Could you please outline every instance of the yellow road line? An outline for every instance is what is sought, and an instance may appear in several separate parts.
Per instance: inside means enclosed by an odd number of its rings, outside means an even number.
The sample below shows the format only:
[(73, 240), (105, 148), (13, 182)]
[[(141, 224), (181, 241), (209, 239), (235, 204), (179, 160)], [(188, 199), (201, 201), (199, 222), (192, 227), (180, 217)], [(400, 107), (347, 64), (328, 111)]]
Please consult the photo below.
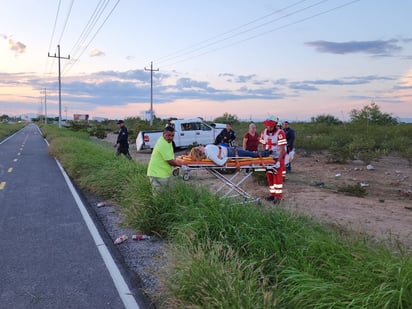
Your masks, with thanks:
[(13, 162), (17, 162), (18, 160), (16, 157), (13, 161)]
[(6, 182), (0, 182), (0, 190), (3, 190), (6, 184)]
[(8, 173), (10, 173), (14, 170), (13, 169), (11, 166), (8, 170)]

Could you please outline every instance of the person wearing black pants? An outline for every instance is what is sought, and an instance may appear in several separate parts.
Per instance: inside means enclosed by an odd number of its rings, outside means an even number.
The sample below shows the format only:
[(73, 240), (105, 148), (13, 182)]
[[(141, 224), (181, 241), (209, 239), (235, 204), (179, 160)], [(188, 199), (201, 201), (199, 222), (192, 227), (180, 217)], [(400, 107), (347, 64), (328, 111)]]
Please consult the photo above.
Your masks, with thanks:
[(132, 158), (129, 152), (128, 133), (127, 127), (125, 125), (123, 120), (119, 120), (117, 123), (119, 128), (119, 131), (116, 143), (116, 144), (113, 146), (117, 148), (117, 156), (119, 156), (123, 153), (130, 161)]

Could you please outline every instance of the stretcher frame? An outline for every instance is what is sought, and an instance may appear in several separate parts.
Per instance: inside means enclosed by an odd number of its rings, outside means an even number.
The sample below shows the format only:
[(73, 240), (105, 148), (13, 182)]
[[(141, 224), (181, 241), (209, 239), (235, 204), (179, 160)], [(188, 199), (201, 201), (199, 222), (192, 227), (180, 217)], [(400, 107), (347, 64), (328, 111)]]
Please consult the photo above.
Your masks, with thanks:
[[(227, 198), (234, 199), (234, 204), (255, 203), (260, 203), (260, 198), (254, 197), (244, 189), (240, 187), (254, 172), (262, 171), (266, 171), (269, 169), (276, 169), (275, 167), (276, 161), (270, 157), (262, 159), (263, 158), (243, 158), (239, 157), (233, 158), (228, 158), (227, 164), (220, 166), (215, 164), (210, 160), (202, 160), (198, 162), (187, 160), (182, 157), (177, 157), (178, 161), (182, 164), (182, 168), (175, 170), (173, 174), (174, 176), (178, 176), (182, 171), (182, 177), (184, 181), (188, 181), (190, 178), (190, 171), (205, 170), (216, 178), (221, 181), (221, 185), (216, 189), (215, 194), (221, 194), (220, 198)], [(235, 173), (226, 175), (223, 172), (228, 170), (235, 171)]]

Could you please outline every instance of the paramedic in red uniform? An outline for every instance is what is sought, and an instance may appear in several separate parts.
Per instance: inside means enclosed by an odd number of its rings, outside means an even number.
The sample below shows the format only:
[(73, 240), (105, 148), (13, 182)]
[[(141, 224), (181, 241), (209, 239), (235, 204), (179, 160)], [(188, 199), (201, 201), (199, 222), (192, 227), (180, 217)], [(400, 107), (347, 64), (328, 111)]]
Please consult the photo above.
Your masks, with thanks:
[(277, 168), (273, 169), (269, 169), (266, 171), (266, 175), (269, 186), (270, 197), (269, 195), (266, 200), (272, 201), (275, 204), (279, 204), (282, 198), (283, 184), (283, 180), (282, 173), (285, 169), (284, 158), (285, 160), (285, 150), (287, 143), (286, 137), (284, 131), (277, 127), (278, 120), (273, 115), (263, 122), (264, 126), (266, 127), (261, 133), (261, 138), (260, 142), (262, 143), (265, 150), (272, 150), (272, 154), (273, 158), (277, 161), (276, 164)]

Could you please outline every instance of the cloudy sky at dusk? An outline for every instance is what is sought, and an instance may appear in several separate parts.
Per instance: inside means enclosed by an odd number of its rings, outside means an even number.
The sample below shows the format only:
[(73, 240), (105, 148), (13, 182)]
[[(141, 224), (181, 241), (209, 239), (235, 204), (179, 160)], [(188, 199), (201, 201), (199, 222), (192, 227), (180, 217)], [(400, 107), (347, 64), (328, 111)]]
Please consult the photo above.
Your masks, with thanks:
[(156, 115), (162, 118), (199, 116), (209, 120), (227, 113), (234, 114), (243, 119), (259, 120), (273, 114), (284, 120), (308, 120), (313, 116), (328, 114), (347, 121), (350, 110), (359, 109), (373, 101), (378, 104), (382, 111), (412, 122), (412, 42), (411, 23), (412, 1), (396, 0), (299, 0), (257, 0), (172, 0), (150, 1), (121, 0), (14, 0), (0, 0), (0, 114), (15, 115), (36, 115), (44, 110), (44, 88), (46, 92), (48, 116), (58, 116), (58, 62), (57, 57), (59, 44), (62, 57), (71, 59), (61, 59), (62, 103), (63, 117), (77, 113), (112, 119), (140, 116), (150, 108), (150, 66), (153, 61), (153, 102)]

